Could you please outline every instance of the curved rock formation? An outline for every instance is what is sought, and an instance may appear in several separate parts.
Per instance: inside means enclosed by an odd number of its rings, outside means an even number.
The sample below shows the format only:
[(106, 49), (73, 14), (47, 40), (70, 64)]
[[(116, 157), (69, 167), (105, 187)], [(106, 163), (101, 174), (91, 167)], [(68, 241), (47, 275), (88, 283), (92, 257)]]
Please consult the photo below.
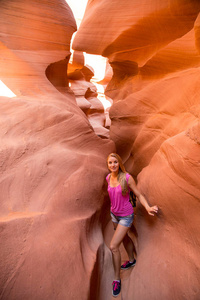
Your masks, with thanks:
[[(157, 217), (152, 219), (146, 215), (142, 208), (138, 205), (136, 212), (135, 224), (138, 236), (136, 241), (137, 265), (128, 275), (122, 274), (122, 298), (127, 300), (134, 299), (144, 300), (148, 298), (152, 300), (186, 299), (195, 300), (200, 299), (199, 280), (200, 261), (198, 251), (200, 244), (199, 235), (200, 229), (198, 220), (200, 196), (200, 186), (199, 182), (200, 166), (199, 126), (200, 108), (199, 96), (200, 90), (199, 80), (200, 60), (199, 42), (200, 38), (200, 2), (195, 0), (183, 1), (126, 1), (126, 5), (121, 1), (89, 1), (83, 21), (73, 43), (73, 48), (77, 50), (107, 56), (113, 69), (113, 76), (107, 87), (106, 94), (113, 99), (114, 103), (110, 110), (111, 123), (110, 134), (111, 139), (115, 142), (118, 153), (122, 156), (128, 171), (137, 178), (140, 190), (144, 193), (151, 204), (158, 204), (160, 211)], [(102, 282), (106, 282), (111, 274), (107, 273), (102, 275)], [(107, 289), (99, 299), (106, 299)], [(112, 234), (107, 230), (107, 235)]]
[(0, 262), (0, 299), (4, 300), (87, 299), (94, 293), (90, 286), (93, 276), (99, 246), (103, 243), (100, 219), (104, 196), (102, 192), (106, 170), (105, 159), (109, 152), (114, 150), (113, 142), (99, 138), (94, 132), (86, 116), (77, 105), (75, 96), (68, 86), (66, 74), (70, 52), (70, 41), (72, 34), (77, 28), (71, 10), (64, 0), (39, 1), (7, 0), (0, 3), (0, 20), (2, 35), (0, 66), (1, 79), (18, 97), (12, 98), (0, 97), (1, 108), (0, 121), (0, 134), (1, 138), (0, 155), (0, 187), (1, 191), (0, 212), (1, 249)]
[(72, 64), (69, 64), (70, 70), (67, 74), (70, 83), (71, 89), (74, 93), (76, 98), (76, 103), (82, 110), (86, 115), (95, 132), (99, 137), (104, 138), (109, 138), (109, 131), (106, 127), (106, 117), (103, 105), (99, 99), (97, 98), (98, 94), (96, 86), (90, 81), (94, 74), (92, 67), (85, 65), (81, 67), (76, 65), (78, 64), (72, 62)]
[[(106, 300), (111, 298), (111, 285), (113, 273), (110, 253), (107, 246), (113, 233), (109, 218), (109, 202), (104, 200), (104, 179), (106, 172), (105, 160), (108, 153), (115, 150), (113, 142), (100, 138), (96, 135), (85, 114), (77, 105), (75, 96), (68, 84), (72, 74), (77, 81), (77, 76), (69, 66), (71, 36), (77, 28), (72, 12), (64, 0), (29, 1), (21, 0), (2, 0), (0, 4), (1, 44), (0, 70), (1, 80), (18, 96), (12, 99), (1, 96), (0, 133), (1, 138), (0, 157), (1, 190), (0, 213), (1, 247), (0, 270), (0, 300), (93, 299)], [(135, 226), (130, 234), (135, 243), (137, 258), (137, 267), (122, 274), (122, 288), (121, 299), (154, 300), (196, 300), (200, 299), (199, 286), (200, 271), (199, 248), (199, 212), (200, 189), (199, 178), (200, 116), (199, 91), (200, 41), (200, 3), (196, 0), (164, 0), (126, 1), (126, 5), (121, 1), (89, 0), (84, 19), (72, 45), (76, 50), (107, 56), (113, 69), (113, 76), (107, 87), (107, 95), (112, 98), (114, 103), (110, 111), (111, 123), (110, 137), (115, 142), (118, 153), (122, 156), (127, 168), (138, 180), (139, 187), (151, 203), (160, 205), (158, 217), (149, 218), (139, 204), (136, 209)], [(91, 102), (88, 108), (95, 112), (95, 91), (92, 86), (83, 95)], [(83, 69), (83, 59), (77, 51), (76, 68)], [(122, 247), (122, 260), (127, 259)], [(80, 81), (75, 88), (82, 89), (81, 85)]]

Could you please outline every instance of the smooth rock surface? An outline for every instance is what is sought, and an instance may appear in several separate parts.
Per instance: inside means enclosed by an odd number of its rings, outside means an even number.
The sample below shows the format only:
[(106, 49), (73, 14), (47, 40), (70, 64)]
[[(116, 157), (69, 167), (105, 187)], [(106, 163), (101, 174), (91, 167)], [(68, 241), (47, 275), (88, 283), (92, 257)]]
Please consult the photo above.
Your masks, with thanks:
[[(119, 299), (159, 300), (180, 299), (196, 300), (200, 298), (200, 259), (199, 255), (200, 239), (199, 211), (200, 207), (200, 154), (199, 131), (200, 103), (199, 99), (200, 89), (200, 52), (199, 48), (200, 34), (200, 1), (126, 1), (126, 5), (121, 1), (97, 0), (99, 1), (89, 1), (83, 21), (73, 43), (73, 48), (77, 50), (108, 57), (110, 64), (113, 68), (113, 76), (106, 89), (106, 95), (113, 99), (113, 105), (110, 110), (111, 125), (110, 136), (116, 145), (117, 151), (122, 157), (128, 171), (137, 179), (139, 187), (150, 203), (159, 205), (159, 213), (157, 217), (150, 218), (138, 203), (134, 223), (136, 231), (131, 233), (136, 245), (137, 261), (136, 267), (128, 273), (122, 273), (122, 292)], [(106, 280), (110, 280), (111, 275), (109, 271), (102, 274), (102, 290), (99, 299), (107, 299), (107, 289)], [(105, 240), (108, 246), (112, 233), (112, 228), (108, 226), (105, 230)], [(121, 249), (124, 261), (125, 251)]]
[[(139, 203), (135, 211), (135, 220), (129, 236), (134, 240), (137, 263), (135, 267), (122, 273), (122, 291), (118, 299), (157, 300), (200, 300), (199, 217), (200, 187), (199, 179), (200, 171), (200, 104), (199, 100), (200, 88), (200, 2), (196, 0), (161, 0), (127, 1), (125, 6), (123, 1), (89, 0), (84, 18), (73, 44), (75, 51), (75, 61), (73, 66), (69, 64), (71, 35), (76, 31), (76, 24), (70, 8), (64, 0), (30, 0), (1, 0), (0, 7), (1, 42), (0, 72), (1, 80), (18, 96), (14, 98), (1, 97), (0, 132), (1, 141), (0, 152), (1, 195), (0, 208), (1, 253), (0, 258), (0, 300), (92, 299), (104, 300), (111, 299), (111, 285), (113, 278), (112, 260), (108, 247), (113, 231), (109, 215), (109, 202), (105, 192), (104, 179), (107, 172), (105, 161), (108, 154), (116, 150), (122, 157), (128, 171), (137, 179), (139, 188), (151, 204), (159, 205), (158, 217), (149, 217)], [(104, 123), (100, 116), (101, 107), (96, 101), (96, 91), (89, 81), (93, 73), (85, 67), (82, 51), (107, 56), (114, 72), (109, 71), (102, 82), (107, 83), (113, 73), (106, 90), (107, 95), (113, 99), (113, 105), (110, 111), (111, 122), (110, 136), (113, 141), (98, 137), (89, 122), (90, 113), (93, 117), (93, 126)], [(69, 87), (70, 79), (81, 99), (79, 108), (75, 94)], [(122, 246), (121, 250), (123, 262), (127, 258)]]
[(67, 70), (70, 51), (70, 43), (71, 37), (76, 28), (75, 21), (70, 8), (64, 0), (38, 1), (10, 0), (0, 2), (1, 46), (0, 68), (1, 80), (18, 96), (14, 98), (0, 97), (0, 135), (1, 139), (0, 154), (0, 199), (0, 241), (1, 247), (0, 254), (0, 299), (7, 300), (87, 299), (95, 293), (90, 283), (94, 279), (97, 256), (103, 244), (101, 213), (101, 209), (104, 204), (104, 194), (102, 190), (107, 169), (105, 161), (109, 152), (114, 151), (114, 143), (108, 140), (103, 140), (96, 135), (86, 116), (77, 105), (74, 94), (68, 85)]

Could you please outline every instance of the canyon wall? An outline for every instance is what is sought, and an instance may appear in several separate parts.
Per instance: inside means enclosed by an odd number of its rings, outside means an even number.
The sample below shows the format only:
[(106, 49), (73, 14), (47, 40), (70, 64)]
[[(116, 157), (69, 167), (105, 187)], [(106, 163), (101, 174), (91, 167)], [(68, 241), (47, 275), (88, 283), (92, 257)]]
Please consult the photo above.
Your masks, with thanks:
[[(109, 204), (104, 189), (104, 179), (107, 172), (105, 160), (109, 152), (116, 150), (122, 157), (127, 169), (136, 179), (139, 187), (150, 203), (159, 205), (158, 217), (151, 217), (137, 204), (134, 226), (130, 234), (135, 243), (137, 258), (136, 266), (122, 274), (122, 291), (118, 299), (135, 300), (200, 300), (199, 217), (200, 185), (200, 126), (199, 122), (200, 108), (199, 94), (200, 60), (200, 3), (196, 0), (164, 0), (124, 1), (89, 0), (83, 21), (73, 43), (73, 50), (106, 56), (113, 70), (113, 75), (106, 89), (106, 95), (114, 100), (110, 112), (111, 122), (110, 139), (105, 138), (108, 132), (103, 129), (102, 110), (96, 103), (96, 93), (89, 81), (91, 75), (85, 68), (82, 59), (74, 67), (69, 64), (71, 36), (77, 29), (71, 9), (64, 0), (1, 0), (0, 7), (1, 41), (0, 73), (2, 81), (16, 94), (15, 98), (0, 97), (1, 112), (0, 117), (0, 186), (1, 190), (0, 219), (1, 244), (0, 259), (0, 300), (88, 299), (111, 300), (111, 285), (113, 278), (111, 256), (107, 246), (113, 231), (109, 219)], [(96, 134), (88, 119), (97, 110), (97, 117), (93, 119)], [(84, 78), (74, 76), (84, 72)], [(127, 258), (122, 247), (122, 259)], [(92, 97), (92, 103), (86, 103)]]
[[(159, 215), (153, 218), (149, 217), (138, 203), (135, 216), (137, 262), (136, 266), (128, 275), (122, 274), (122, 288), (121, 299), (152, 300), (179, 300), (198, 300), (200, 296), (200, 259), (199, 255), (200, 237), (199, 211), (200, 205), (200, 97), (200, 2), (194, 0), (184, 1), (180, 0), (124, 1), (89, 0), (83, 20), (73, 42), (73, 49), (107, 57), (113, 69), (113, 76), (106, 89), (106, 95), (113, 99), (113, 105), (110, 111), (111, 124), (110, 137), (115, 143), (117, 151), (122, 157), (127, 169), (136, 179), (139, 187), (150, 203), (159, 205)], [(99, 299), (107, 299), (107, 290), (103, 292), (103, 284), (110, 275), (102, 274), (102, 289)]]
[(68, 63), (70, 56), (70, 43), (72, 35), (77, 29), (74, 17), (70, 8), (64, 0), (27, 1), (23, 0), (1, 0), (0, 7), (1, 41), (0, 78), (17, 96), (13, 98), (0, 97), (0, 135), (1, 139), (0, 152), (0, 270), (0, 299), (6, 300), (85, 299), (92, 298), (95, 291), (91, 287), (91, 283), (95, 275), (98, 254), (103, 244), (103, 239), (101, 229), (101, 209), (104, 204), (104, 195), (102, 191), (107, 170), (105, 161), (108, 154), (115, 149), (114, 143), (106, 139), (102, 139), (96, 135), (85, 114), (77, 105), (75, 95), (69, 87), (67, 73)]

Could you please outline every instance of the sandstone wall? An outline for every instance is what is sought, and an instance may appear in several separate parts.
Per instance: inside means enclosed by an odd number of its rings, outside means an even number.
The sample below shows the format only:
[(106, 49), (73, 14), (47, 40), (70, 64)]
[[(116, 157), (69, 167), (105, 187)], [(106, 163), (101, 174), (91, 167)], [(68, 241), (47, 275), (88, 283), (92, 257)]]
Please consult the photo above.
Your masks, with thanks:
[[(77, 105), (75, 95), (69, 87), (67, 72), (70, 55), (70, 41), (76, 26), (71, 10), (64, 0), (27, 1), (2, 0), (0, 4), (1, 44), (0, 71), (1, 79), (18, 97), (12, 99), (1, 96), (0, 133), (1, 138), (0, 155), (0, 186), (1, 190), (0, 213), (1, 242), (0, 261), (0, 299), (6, 300), (75, 299), (110, 299), (112, 278), (111, 257), (107, 247), (110, 238), (113, 233), (111, 223), (107, 224), (109, 216), (108, 202), (104, 200), (103, 185), (106, 172), (105, 159), (108, 153), (115, 150), (113, 142), (96, 135), (85, 114)], [(138, 179), (139, 187), (152, 204), (159, 204), (159, 216), (151, 219), (138, 204), (136, 211), (135, 230), (130, 233), (136, 245), (137, 263), (135, 268), (122, 274), (122, 287), (121, 299), (154, 300), (184, 299), (196, 300), (200, 298), (199, 285), (199, 212), (200, 188), (199, 183), (200, 165), (199, 84), (200, 42), (200, 3), (196, 0), (124, 1), (89, 0), (83, 22), (73, 44), (75, 50), (107, 56), (113, 69), (113, 76), (107, 87), (107, 95), (115, 101), (110, 111), (112, 122), (110, 134), (129, 171)], [(126, 253), (121, 248), (123, 260)]]
[(22, 0), (1, 0), (0, 5), (1, 45), (0, 69), (1, 79), (18, 97), (13, 98), (0, 97), (0, 135), (1, 139), (0, 152), (0, 248), (0, 299), (6, 300), (87, 299), (93, 294), (90, 283), (94, 276), (93, 270), (95, 266), (99, 247), (103, 243), (100, 218), (104, 197), (102, 190), (106, 169), (105, 160), (109, 152), (114, 150), (113, 142), (99, 138), (94, 132), (86, 116), (78, 106), (74, 95), (68, 86), (67, 70), (70, 51), (70, 43), (71, 37), (76, 28), (75, 21), (70, 8), (64, 0), (39, 1), (35, 0), (28, 1)]
[[(196, 300), (200, 298), (200, 265), (199, 250), (200, 242), (199, 237), (200, 227), (199, 223), (200, 187), (199, 179), (200, 171), (200, 141), (199, 137), (200, 127), (199, 119), (200, 115), (200, 49), (199, 45), (200, 35), (200, 1), (156, 1), (122, 1), (90, 0), (88, 4), (84, 18), (73, 44), (74, 49), (108, 57), (113, 70), (113, 76), (107, 87), (106, 94), (113, 99), (114, 103), (110, 111), (111, 122), (110, 137), (116, 143), (117, 152), (123, 157), (127, 170), (137, 178), (140, 190), (144, 193), (151, 204), (157, 204), (160, 210), (157, 218), (150, 219), (142, 209), (139, 204), (136, 213), (135, 224), (138, 236), (136, 241), (137, 259), (137, 265), (129, 274), (122, 277), (122, 298), (127, 300), (131, 299), (144, 300), (149, 299), (154, 300), (185, 299)], [(102, 283), (108, 275), (104, 274), (102, 278)], [(105, 299), (105, 292), (99, 299)]]
[[(96, 86), (90, 81), (94, 75), (94, 71), (92, 67), (88, 65), (85, 65), (83, 53), (82, 52), (73, 52), (73, 58), (72, 62), (68, 66), (67, 78), (69, 81), (71, 90), (73, 91), (76, 98), (76, 104), (80, 107), (87, 117), (95, 132), (99, 137), (104, 138), (109, 138), (109, 129), (105, 128), (106, 124), (106, 118), (103, 105), (98, 98), (98, 92)], [(82, 67), (78, 62), (80, 61), (81, 53), (82, 53), (83, 61)]]

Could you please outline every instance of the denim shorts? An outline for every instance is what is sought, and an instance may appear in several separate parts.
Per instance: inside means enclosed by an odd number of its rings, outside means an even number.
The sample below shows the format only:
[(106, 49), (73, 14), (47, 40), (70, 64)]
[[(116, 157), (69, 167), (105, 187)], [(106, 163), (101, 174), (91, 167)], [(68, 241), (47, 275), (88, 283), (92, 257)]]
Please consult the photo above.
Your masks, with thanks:
[(111, 211), (111, 218), (113, 223), (116, 223), (126, 227), (131, 227), (134, 217), (134, 213), (130, 215), (126, 216), (115, 216)]

